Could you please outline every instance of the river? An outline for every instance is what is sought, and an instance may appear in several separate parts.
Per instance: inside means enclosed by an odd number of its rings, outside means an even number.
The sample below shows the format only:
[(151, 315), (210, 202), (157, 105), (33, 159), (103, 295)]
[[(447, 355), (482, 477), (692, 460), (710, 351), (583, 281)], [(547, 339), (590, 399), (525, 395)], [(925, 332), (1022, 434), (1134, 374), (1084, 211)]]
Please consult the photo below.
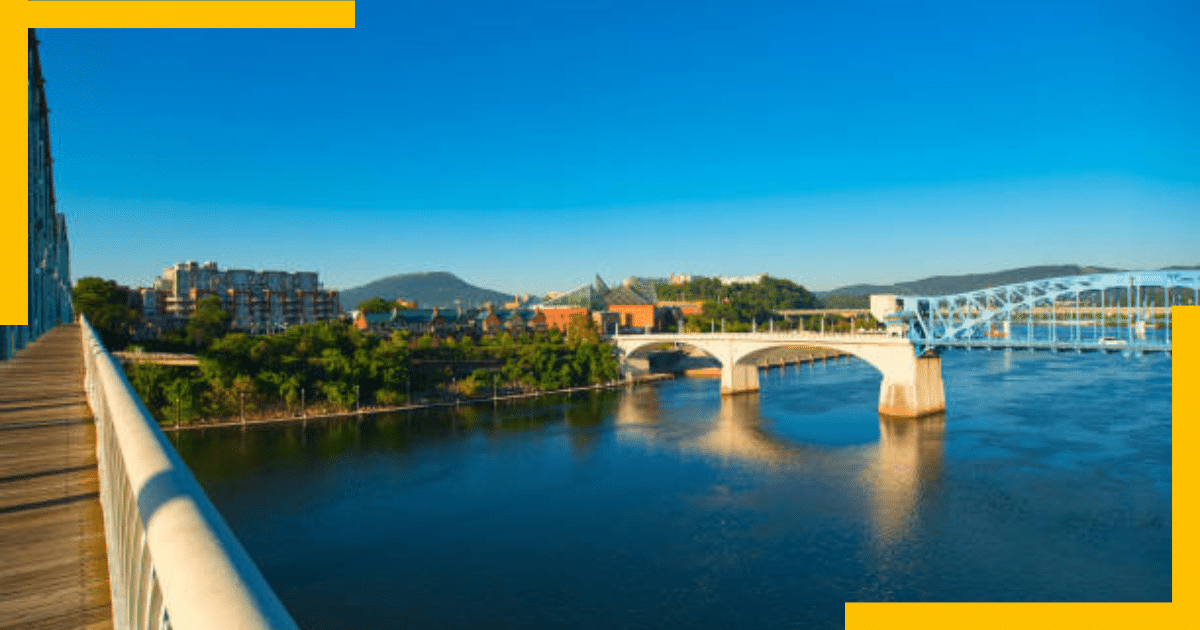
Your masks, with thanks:
[(1171, 597), (1171, 385), (1170, 357), (951, 351), (942, 357), (948, 413), (920, 420), (883, 419), (876, 413), (880, 374), (861, 360), (838, 360), (760, 373), (761, 393), (722, 398), (713, 379), (681, 379), (629, 389), (516, 403), (288, 425), (180, 432), (172, 440), (302, 628), (736, 628), (841, 627), (845, 601), (1169, 601)]

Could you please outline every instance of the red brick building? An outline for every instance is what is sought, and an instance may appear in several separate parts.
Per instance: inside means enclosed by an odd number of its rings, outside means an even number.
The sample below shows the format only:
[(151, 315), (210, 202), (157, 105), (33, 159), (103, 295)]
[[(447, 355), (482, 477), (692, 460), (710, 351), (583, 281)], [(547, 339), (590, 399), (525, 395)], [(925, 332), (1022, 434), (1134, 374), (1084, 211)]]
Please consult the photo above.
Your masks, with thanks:
[(566, 331), (572, 317), (581, 316), (585, 318), (589, 317), (589, 309), (585, 307), (562, 307), (560, 308), (548, 308), (540, 310), (545, 319), (545, 326), (548, 328), (556, 328), (561, 331)]
[(620, 327), (625, 328), (639, 328), (647, 330), (656, 330), (656, 307), (652, 304), (609, 304), (607, 310), (620, 314)]

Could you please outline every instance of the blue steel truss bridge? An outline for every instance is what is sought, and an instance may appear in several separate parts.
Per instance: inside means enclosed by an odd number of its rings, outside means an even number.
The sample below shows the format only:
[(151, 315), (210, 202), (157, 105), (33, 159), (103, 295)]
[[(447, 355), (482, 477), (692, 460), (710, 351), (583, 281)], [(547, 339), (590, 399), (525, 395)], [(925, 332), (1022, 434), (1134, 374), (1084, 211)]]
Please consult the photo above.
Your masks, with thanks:
[(1166, 270), (1162, 271), (1134, 271), (1044, 279), (943, 296), (895, 296), (896, 312), (888, 316), (889, 327), (912, 340), (918, 355), (949, 348), (1014, 349), (1087, 352), (1170, 352), (1172, 344), (1171, 307), (1197, 304), (1200, 297), (1200, 272), (1193, 270)]

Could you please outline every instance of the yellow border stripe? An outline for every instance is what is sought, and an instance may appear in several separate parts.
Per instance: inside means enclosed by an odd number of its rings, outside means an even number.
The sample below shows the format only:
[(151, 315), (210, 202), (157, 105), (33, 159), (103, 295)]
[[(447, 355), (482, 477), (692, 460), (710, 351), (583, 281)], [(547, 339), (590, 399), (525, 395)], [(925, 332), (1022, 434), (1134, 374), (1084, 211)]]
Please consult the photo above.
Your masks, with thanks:
[(27, 150), (28, 138), (27, 120), (28, 116), (28, 74), (27, 53), (28, 31), (26, 27), (5, 25), (0, 32), (3, 44), (0, 50), (0, 106), (0, 146), (5, 148), (8, 158), (0, 160), (0, 232), (0, 325), (25, 325), (28, 318), (28, 154)]
[(355, 4), (350, 1), (239, 1), (191, 0), (169, 1), (63, 1), (27, 2), (27, 25), (39, 28), (353, 28), (355, 24)]
[(846, 628), (855, 630), (909, 628), (933, 629), (1012, 630), (1016, 628), (1075, 628), (1125, 630), (1133, 628), (1192, 628), (1200, 617), (1200, 541), (1195, 537), (1200, 529), (1200, 512), (1197, 508), (1197, 487), (1200, 483), (1200, 457), (1193, 451), (1200, 442), (1200, 341), (1200, 305), (1172, 308), (1174, 326), (1172, 372), (1172, 520), (1173, 566), (1172, 603), (849, 603), (845, 605)]
[(1200, 443), (1200, 342), (1200, 305), (1172, 308), (1174, 327), (1174, 344), (1172, 380), (1172, 422), (1173, 536), (1173, 600), (1177, 619), (1200, 620), (1200, 539), (1196, 538), (1200, 531), (1200, 455), (1197, 448)]

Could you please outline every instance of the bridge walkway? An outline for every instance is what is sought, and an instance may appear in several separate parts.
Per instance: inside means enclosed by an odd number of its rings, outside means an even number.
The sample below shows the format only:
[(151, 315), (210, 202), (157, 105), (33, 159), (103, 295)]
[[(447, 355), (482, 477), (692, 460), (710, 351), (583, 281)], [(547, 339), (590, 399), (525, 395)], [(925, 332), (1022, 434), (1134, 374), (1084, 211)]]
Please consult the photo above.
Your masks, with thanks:
[(99, 500), (95, 428), (83, 388), (84, 368), (79, 324), (66, 324), (56, 327), (9, 361), (0, 363), (0, 628), (73, 629), (112, 629), (112, 616), (102, 512)]

